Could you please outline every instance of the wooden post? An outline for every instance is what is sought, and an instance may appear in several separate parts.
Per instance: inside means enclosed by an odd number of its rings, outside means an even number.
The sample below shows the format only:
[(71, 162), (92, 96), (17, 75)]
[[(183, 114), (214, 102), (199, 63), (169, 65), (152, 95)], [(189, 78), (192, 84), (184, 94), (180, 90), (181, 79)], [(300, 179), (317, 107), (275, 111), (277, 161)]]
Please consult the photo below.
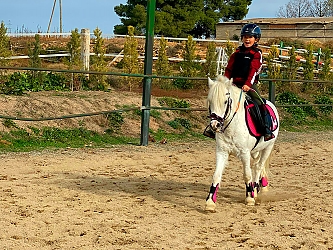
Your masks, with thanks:
[(81, 29), (81, 58), (83, 65), (83, 70), (89, 71), (90, 57), (90, 30), (88, 29)]

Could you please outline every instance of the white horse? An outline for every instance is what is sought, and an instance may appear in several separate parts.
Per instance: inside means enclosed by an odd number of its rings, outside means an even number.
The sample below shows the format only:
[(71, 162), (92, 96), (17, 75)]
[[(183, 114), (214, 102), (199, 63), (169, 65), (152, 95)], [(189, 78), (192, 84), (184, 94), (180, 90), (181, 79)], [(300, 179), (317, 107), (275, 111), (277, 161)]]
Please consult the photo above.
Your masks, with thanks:
[[(263, 137), (255, 137), (251, 135), (245, 119), (246, 108), (244, 108), (245, 94), (241, 89), (232, 84), (232, 81), (223, 76), (218, 76), (215, 82), (208, 78), (209, 91), (207, 100), (211, 115), (211, 121), (210, 126), (216, 133), (216, 168), (209, 194), (206, 200), (205, 211), (214, 211), (216, 207), (216, 196), (222, 177), (225, 168), (230, 154), (234, 155), (240, 159), (243, 165), (243, 176), (246, 187), (246, 196), (245, 203), (248, 205), (254, 205), (257, 197), (257, 193), (267, 187), (268, 183), (267, 175), (265, 169), (268, 165), (270, 156), (276, 139), (278, 135), (279, 127), (279, 119), (277, 111), (274, 105), (267, 100), (266, 103), (275, 114), (273, 123), (275, 123), (274, 138), (265, 142)], [(253, 162), (251, 167), (251, 157)]]

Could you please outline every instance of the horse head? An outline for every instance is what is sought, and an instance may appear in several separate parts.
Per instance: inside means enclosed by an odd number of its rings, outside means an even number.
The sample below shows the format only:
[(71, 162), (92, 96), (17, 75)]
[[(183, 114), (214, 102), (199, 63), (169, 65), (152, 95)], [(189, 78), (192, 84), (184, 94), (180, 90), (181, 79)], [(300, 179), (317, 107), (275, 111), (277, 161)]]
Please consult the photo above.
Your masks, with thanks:
[(232, 97), (231, 98), (232, 79), (230, 80), (224, 76), (220, 75), (214, 81), (208, 78), (208, 83), (209, 91), (207, 100), (207, 104), (209, 108), (210, 112), (210, 116), (211, 121), (210, 125), (213, 131), (223, 132), (224, 130), (225, 121), (227, 120), (231, 113)]

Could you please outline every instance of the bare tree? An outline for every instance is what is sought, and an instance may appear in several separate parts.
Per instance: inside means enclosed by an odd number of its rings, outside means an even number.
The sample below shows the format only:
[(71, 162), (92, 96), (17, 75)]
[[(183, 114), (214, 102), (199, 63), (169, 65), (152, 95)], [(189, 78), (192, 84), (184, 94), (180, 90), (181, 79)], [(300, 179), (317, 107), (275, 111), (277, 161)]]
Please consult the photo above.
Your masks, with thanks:
[(333, 0), (327, 0), (328, 12), (328, 16), (333, 16)]
[(310, 10), (311, 16), (316, 17), (324, 17), (331, 16), (329, 4), (329, 0), (313, 0), (312, 5), (311, 3)]
[(309, 0), (290, 0), (285, 6), (281, 6), (278, 12), (277, 11), (277, 16), (280, 17), (291, 18), (306, 17), (310, 16), (310, 8), (311, 4)]
[(305, 17), (324, 17), (333, 16), (333, 0), (290, 0), (285, 6), (281, 6), (279, 10), (276, 15), (278, 16), (276, 17), (294, 18)]

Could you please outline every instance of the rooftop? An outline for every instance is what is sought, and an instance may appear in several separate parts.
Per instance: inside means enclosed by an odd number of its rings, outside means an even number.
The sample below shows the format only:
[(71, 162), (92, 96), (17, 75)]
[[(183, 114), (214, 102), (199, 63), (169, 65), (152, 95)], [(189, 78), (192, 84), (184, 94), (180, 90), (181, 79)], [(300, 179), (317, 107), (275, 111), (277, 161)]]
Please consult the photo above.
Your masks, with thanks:
[[(238, 20), (230, 22), (231, 23), (241, 24), (248, 23), (254, 23), (277, 24), (288, 24), (307, 23), (320, 23), (324, 24), (329, 23), (333, 23), (333, 17), (303, 17), (299, 18), (257, 18)], [(223, 22), (222, 24), (229, 23), (227, 22)]]

